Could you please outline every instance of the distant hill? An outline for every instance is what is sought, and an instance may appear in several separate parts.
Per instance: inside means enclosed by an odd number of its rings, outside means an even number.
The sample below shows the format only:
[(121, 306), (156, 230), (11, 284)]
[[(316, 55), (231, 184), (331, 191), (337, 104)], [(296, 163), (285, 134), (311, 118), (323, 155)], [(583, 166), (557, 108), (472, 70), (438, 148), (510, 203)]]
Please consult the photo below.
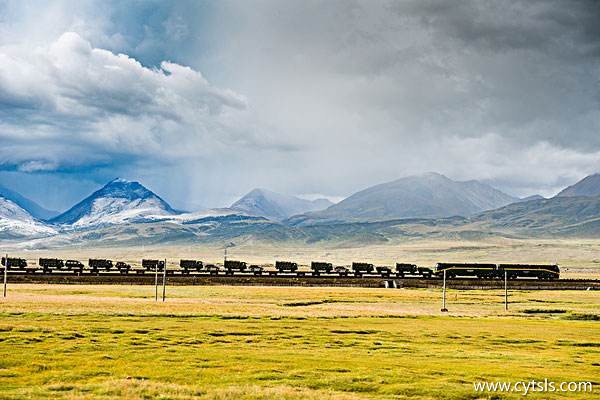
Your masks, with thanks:
[(596, 173), (588, 176), (576, 183), (562, 190), (556, 197), (564, 197), (587, 196), (600, 196), (600, 174)]
[(502, 229), (525, 235), (540, 236), (555, 235), (578, 236), (595, 236), (600, 234), (600, 196), (592, 197), (581, 196), (577, 197), (560, 196), (549, 199), (542, 199), (515, 203), (493, 210), (484, 212), (471, 218), (471, 222), (479, 224), (482, 229)]
[(20, 207), (25, 210), (35, 218), (41, 220), (45, 220), (49, 219), (58, 215), (60, 213), (57, 211), (49, 210), (41, 206), (34, 201), (12, 190), (2, 186), (0, 186), (0, 196), (1, 196), (11, 201)]
[(374, 186), (356, 193), (323, 211), (295, 216), (286, 221), (293, 225), (317, 223), (328, 223), (336, 221), (377, 221), (407, 218), (435, 218), (455, 216), (469, 216), (485, 210), (497, 208), (514, 202), (519, 199), (508, 195), (488, 185), (473, 180), (461, 182), (452, 180), (435, 172), (422, 175), (405, 177), (394, 181)]
[(280, 194), (269, 190), (257, 188), (253, 190), (231, 205), (230, 209), (249, 215), (264, 217), (271, 220), (278, 221), (285, 219), (293, 215), (313, 211), (322, 210), (334, 204), (326, 199), (307, 200), (292, 196)]
[(177, 213), (170, 205), (154, 193), (146, 188), (138, 182), (133, 182), (122, 179), (115, 179), (74, 206), (64, 213), (54, 218), (50, 222), (54, 224), (67, 225), (76, 228), (87, 228), (91, 226), (116, 224), (140, 221), (150, 217), (165, 215), (173, 215)]

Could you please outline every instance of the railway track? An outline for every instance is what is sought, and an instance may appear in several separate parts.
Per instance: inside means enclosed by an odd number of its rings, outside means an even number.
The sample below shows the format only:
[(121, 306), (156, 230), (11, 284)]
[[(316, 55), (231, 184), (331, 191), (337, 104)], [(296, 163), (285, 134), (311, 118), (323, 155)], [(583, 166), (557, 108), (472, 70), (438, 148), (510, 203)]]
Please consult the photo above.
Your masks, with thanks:
[[(167, 285), (227, 285), (250, 286), (337, 286), (379, 288), (383, 287), (394, 288), (438, 288), (442, 286), (442, 280), (438, 278), (404, 278), (373, 276), (364, 275), (360, 277), (348, 276), (313, 276), (307, 275), (303, 276), (280, 274), (273, 276), (266, 275), (258, 276), (247, 274), (223, 275), (191, 274), (185, 275), (172, 273), (167, 275)], [(95, 274), (88, 273), (54, 272), (50, 274), (34, 274), (17, 271), (10, 271), (8, 277), (9, 284), (17, 283), (42, 284), (96, 284), (153, 285), (155, 281), (155, 273), (137, 274), (121, 274), (117, 272), (103, 272)], [(549, 281), (533, 279), (515, 279), (508, 281), (508, 285), (511, 290), (600, 290), (600, 280), (578, 279), (562, 279)], [(473, 290), (504, 289), (504, 281), (496, 279), (449, 279), (446, 284), (449, 289)]]

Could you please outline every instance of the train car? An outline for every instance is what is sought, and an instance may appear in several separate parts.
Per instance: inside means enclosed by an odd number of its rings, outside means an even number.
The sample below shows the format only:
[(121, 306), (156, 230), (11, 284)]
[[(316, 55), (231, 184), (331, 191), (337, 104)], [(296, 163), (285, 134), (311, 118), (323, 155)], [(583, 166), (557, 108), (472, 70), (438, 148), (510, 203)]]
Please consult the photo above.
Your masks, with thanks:
[(228, 275), (233, 275), (235, 271), (241, 272), (245, 272), (247, 268), (247, 264), (245, 262), (232, 260), (225, 260), (224, 263), (225, 274)]
[(106, 259), (89, 259), (88, 261), (88, 265), (92, 273), (97, 273), (101, 270), (109, 271), (113, 268), (113, 264), (112, 260)]
[(314, 276), (318, 276), (322, 273), (330, 274), (332, 272), (333, 268), (333, 267), (332, 263), (322, 262), (316, 262), (312, 261), (311, 264), (312, 275)]
[(437, 277), (443, 278), (444, 272), (446, 270), (446, 279), (452, 279), (457, 277), (478, 278), (495, 278), (497, 275), (496, 269), (496, 264), (476, 263), (437, 263), (435, 273)]
[(359, 262), (353, 262), (352, 265), (352, 269), (354, 272), (354, 276), (358, 277), (362, 276), (364, 274), (368, 274), (372, 273), (374, 269), (374, 265), (369, 263)]
[(527, 278), (536, 278), (542, 280), (550, 280), (559, 279), (560, 273), (560, 269), (558, 265), (552, 264), (545, 265), (539, 264), (499, 264), (497, 267), (498, 278), (502, 278), (506, 275), (508, 279)]
[(164, 261), (162, 260), (148, 259), (142, 259), (142, 268), (147, 271), (157, 271), (155, 270), (161, 271), (164, 269), (165, 265)]
[(188, 274), (193, 271), (200, 272), (203, 270), (204, 265), (202, 261), (196, 260), (180, 260), (180, 268), (182, 269), (182, 273), (187, 275)]
[(430, 268), (420, 267), (415, 264), (403, 263), (396, 263), (396, 275), (398, 278), (413, 277), (420, 277), (428, 279), (433, 275), (433, 271)]
[(25, 259), (21, 258), (10, 257), (6, 258), (7, 257), (2, 257), (1, 261), (1, 265), (7, 267), (8, 271), (13, 270), (17, 270), (24, 271), (27, 267), (27, 262)]
[(38, 263), (38, 264), (42, 269), (44, 274), (52, 273), (53, 270), (59, 270), (64, 268), (64, 261), (60, 259), (50, 258), (39, 258)]
[(84, 268), (84, 264), (81, 262), (77, 260), (66, 260), (64, 264), (65, 269), (69, 270), (75, 273), (82, 273)]
[(348, 268), (344, 266), (337, 266), (335, 267), (334, 268), (334, 273), (336, 273), (341, 277), (343, 277), (348, 276), (350, 271), (349, 268)]
[(131, 266), (131, 265), (122, 261), (118, 261), (117, 263), (116, 261), (115, 267), (120, 273), (120, 274), (124, 275), (128, 274), (132, 267)]
[(284, 261), (276, 261), (275, 268), (276, 268), (278, 272), (285, 273), (283, 272), (288, 272), (292, 273), (297, 271), (298, 269), (298, 264), (294, 262)]

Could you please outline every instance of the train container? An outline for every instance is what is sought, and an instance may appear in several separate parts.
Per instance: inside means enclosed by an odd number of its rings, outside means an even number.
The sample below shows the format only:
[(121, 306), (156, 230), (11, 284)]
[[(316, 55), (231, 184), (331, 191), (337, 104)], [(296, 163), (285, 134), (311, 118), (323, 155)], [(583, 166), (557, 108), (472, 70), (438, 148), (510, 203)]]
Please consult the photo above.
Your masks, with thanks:
[(247, 268), (247, 264), (245, 262), (232, 260), (225, 260), (224, 263), (224, 267), (226, 275), (233, 275), (235, 271), (241, 272), (245, 272)]
[(193, 271), (200, 272), (203, 270), (204, 265), (202, 261), (196, 260), (180, 260), (180, 268), (182, 269), (182, 273), (184, 274), (188, 274)]
[(374, 270), (374, 265), (369, 263), (359, 262), (353, 262), (352, 265), (352, 270), (354, 271), (354, 275), (358, 277), (362, 276), (364, 274), (371, 274)]
[(332, 263), (322, 262), (311, 262), (311, 268), (313, 277), (314, 276), (318, 276), (322, 273), (330, 274), (332, 272), (333, 268), (333, 267)]
[(288, 272), (292, 273), (297, 271), (298, 269), (298, 265), (296, 262), (282, 261), (276, 261), (275, 268), (276, 268), (278, 272), (285, 273), (283, 272)]
[(458, 277), (481, 278), (494, 278), (497, 276), (496, 269), (496, 264), (476, 263), (437, 263), (435, 272), (436, 276), (442, 278), (446, 270), (446, 278), (450, 279)]
[(552, 264), (545, 265), (539, 264), (499, 264), (497, 267), (497, 274), (499, 278), (503, 278), (506, 272), (508, 279), (527, 278), (535, 278), (543, 280), (551, 280), (558, 279), (560, 275), (560, 269), (558, 265)]
[(1, 265), (7, 267), (8, 270), (25, 270), (27, 266), (28, 265), (26, 260), (22, 258), (8, 257), (9, 258), (3, 257), (2, 257), (1, 261)]
[(38, 263), (38, 264), (42, 269), (44, 274), (45, 273), (50, 273), (54, 270), (59, 270), (64, 268), (64, 261), (60, 259), (50, 258), (39, 258)]

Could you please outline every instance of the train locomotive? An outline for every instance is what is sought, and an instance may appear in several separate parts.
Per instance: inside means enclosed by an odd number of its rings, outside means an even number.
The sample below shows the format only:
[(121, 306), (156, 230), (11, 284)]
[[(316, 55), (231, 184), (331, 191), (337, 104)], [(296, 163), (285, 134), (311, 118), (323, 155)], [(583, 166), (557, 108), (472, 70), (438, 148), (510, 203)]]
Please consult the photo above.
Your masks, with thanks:
[(475, 263), (437, 263), (435, 271), (435, 275), (439, 278), (443, 278), (445, 273), (447, 279), (464, 278), (495, 279), (502, 279), (506, 276), (507, 279), (530, 278), (536, 278), (540, 280), (554, 280), (560, 278), (560, 269), (558, 265), (554, 264), (497, 264)]

